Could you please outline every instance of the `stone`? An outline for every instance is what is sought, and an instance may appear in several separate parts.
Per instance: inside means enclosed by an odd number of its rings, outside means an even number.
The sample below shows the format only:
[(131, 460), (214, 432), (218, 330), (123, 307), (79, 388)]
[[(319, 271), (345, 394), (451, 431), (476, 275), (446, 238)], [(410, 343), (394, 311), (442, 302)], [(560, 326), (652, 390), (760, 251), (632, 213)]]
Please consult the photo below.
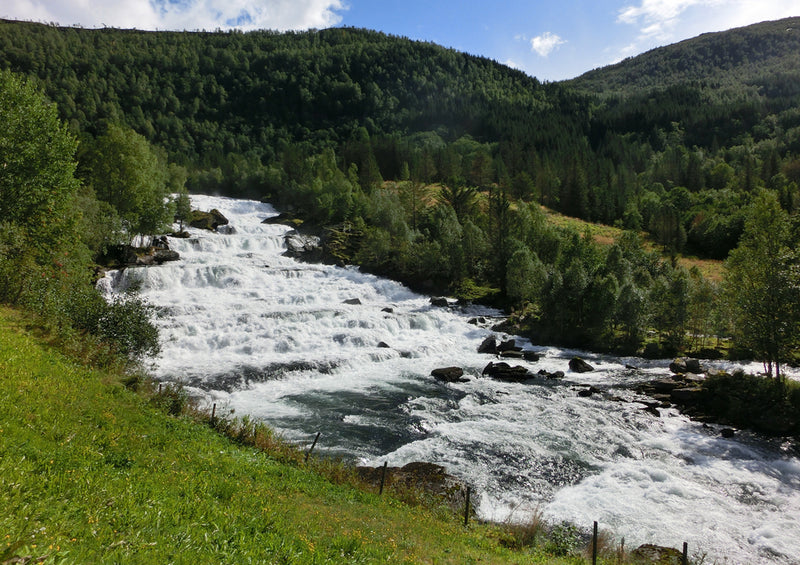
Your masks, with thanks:
[(343, 301), (343, 304), (352, 305), (361, 305), (362, 303), (360, 299), (358, 298), (350, 298), (352, 299), (347, 299)]
[(539, 361), (540, 357), (539, 353), (532, 351), (528, 350), (522, 352), (523, 356), (523, 358), (527, 361), (531, 362), (535, 362)]
[(703, 391), (702, 387), (685, 387), (681, 388), (677, 388), (671, 391), (670, 396), (671, 401), (677, 404), (684, 405), (693, 405), (698, 404), (702, 401)]
[(431, 297), (430, 302), (433, 306), (440, 307), (448, 307), (449, 303), (447, 299), (443, 297)]
[(229, 224), (229, 220), (216, 209), (212, 209), (211, 211), (205, 212), (197, 210), (193, 210), (190, 217), (189, 224), (192, 227), (199, 229), (204, 229), (214, 231), (220, 226)]
[(730, 428), (724, 428), (720, 431), (720, 435), (724, 438), (733, 438), (735, 435), (735, 430), (734, 430)]
[(380, 348), (390, 348), (390, 346), (386, 343), (382, 341), (378, 343), (377, 347)]
[(681, 565), (683, 556), (681, 551), (674, 548), (663, 547), (650, 544), (645, 544), (640, 546), (631, 553), (631, 557), (638, 563), (649, 565)]
[(594, 371), (594, 367), (581, 358), (579, 357), (573, 357), (569, 362), (569, 367), (572, 372), (582, 373)]
[(484, 369), (482, 374), (500, 380), (527, 380), (531, 375), (527, 368), (520, 366), (511, 366), (504, 362), (495, 363), (491, 361)]
[(487, 354), (498, 354), (497, 341), (494, 336), (489, 336), (485, 338), (478, 348), (478, 353)]
[(459, 382), (464, 373), (463, 369), (459, 367), (446, 367), (442, 368), (438, 368), (431, 371), (431, 375), (439, 381), (448, 382)]

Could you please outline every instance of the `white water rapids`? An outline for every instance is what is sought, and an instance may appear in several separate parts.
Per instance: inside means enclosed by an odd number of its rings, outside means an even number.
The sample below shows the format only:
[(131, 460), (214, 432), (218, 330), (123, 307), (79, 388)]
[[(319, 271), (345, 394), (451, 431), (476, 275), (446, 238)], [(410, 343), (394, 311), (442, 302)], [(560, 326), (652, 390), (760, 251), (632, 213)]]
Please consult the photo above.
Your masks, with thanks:
[[(631, 384), (667, 375), (667, 362), (615, 358), (517, 343), (542, 354), (540, 362), (512, 361), (533, 370), (566, 371), (563, 381), (534, 379), (518, 384), (481, 377), (481, 370), (495, 357), (476, 353), (479, 343), (493, 331), (467, 322), (471, 317), (498, 315), (484, 309), (440, 308), (395, 282), (360, 273), (357, 269), (305, 264), (283, 256), (285, 227), (260, 223), (276, 213), (268, 204), (193, 195), (193, 208), (218, 209), (232, 222), (227, 234), (191, 230), (191, 239), (170, 239), (171, 248), (181, 253), (181, 261), (113, 273), (104, 282), (116, 290), (140, 280), (142, 296), (165, 311), (158, 320), (164, 348), (153, 369), (160, 380), (182, 382), (218, 405), (265, 421), (289, 440), (307, 447), (317, 432), (322, 432), (317, 449), (375, 466), (423, 461), (441, 464), (479, 493), (479, 515), (495, 521), (522, 521), (538, 508), (550, 522), (570, 521), (588, 529), (595, 519), (630, 549), (644, 542), (677, 547), (688, 541), (691, 556), (707, 555), (705, 563), (800, 563), (800, 461), (777, 443), (739, 431), (733, 439), (721, 438), (718, 427), (695, 424), (671, 409), (661, 409), (659, 417), (645, 411)], [(462, 366), (469, 382), (444, 384), (429, 376), (432, 368)], [(567, 362), (576, 353), (587, 359), (597, 370), (579, 375), (568, 370)], [(604, 392), (585, 398), (577, 395), (583, 385), (593, 385)]]

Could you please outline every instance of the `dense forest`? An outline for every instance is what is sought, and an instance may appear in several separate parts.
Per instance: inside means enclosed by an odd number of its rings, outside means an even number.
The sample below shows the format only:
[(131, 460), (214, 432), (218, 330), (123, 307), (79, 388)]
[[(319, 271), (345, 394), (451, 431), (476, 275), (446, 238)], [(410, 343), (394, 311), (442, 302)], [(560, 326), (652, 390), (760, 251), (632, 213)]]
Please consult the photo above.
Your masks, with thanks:
[[(113, 244), (168, 229), (180, 200), (164, 197), (191, 191), (265, 198), (311, 225), (326, 226), (332, 255), (429, 291), (504, 305), (533, 339), (607, 349), (638, 351), (647, 343), (655, 355), (707, 348), (713, 336), (734, 336), (736, 349), (764, 360), (769, 369), (794, 358), (799, 323), (796, 214), (800, 201), (800, 17), (695, 38), (562, 83), (545, 83), (492, 61), (425, 43), (360, 29), (338, 28), (298, 33), (248, 32), (150, 32), (114, 29), (92, 30), (0, 21), (0, 68), (7, 88), (40, 92), (56, 104), (58, 132), (76, 144), (68, 160), (75, 171), (66, 203), (86, 256), (97, 260)], [(4, 193), (2, 237), (4, 269), (21, 279), (15, 260), (51, 267), (51, 254), (30, 259), (20, 238), (31, 236), (32, 226), (16, 221)], [(611, 245), (599, 246), (590, 235), (547, 223), (543, 207), (627, 230)], [(725, 281), (715, 281), (681, 267), (676, 258), (684, 253), (729, 261)], [(27, 281), (2, 289), (4, 301), (23, 296)], [(0, 142), (0, 160), (6, 161), (14, 144)], [(3, 190), (16, 185), (4, 169)]]

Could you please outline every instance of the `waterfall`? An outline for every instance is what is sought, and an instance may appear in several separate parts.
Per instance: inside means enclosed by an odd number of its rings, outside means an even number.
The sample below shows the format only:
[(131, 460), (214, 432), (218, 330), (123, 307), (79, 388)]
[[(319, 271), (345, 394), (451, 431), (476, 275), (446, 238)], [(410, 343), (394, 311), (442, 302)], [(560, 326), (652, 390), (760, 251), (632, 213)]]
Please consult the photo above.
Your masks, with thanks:
[[(438, 307), (397, 283), (348, 268), (300, 263), (282, 255), (287, 227), (261, 223), (277, 212), (266, 203), (193, 195), (193, 206), (202, 210), (219, 209), (231, 222), (225, 234), (191, 229), (190, 239), (169, 239), (182, 260), (155, 267), (127, 268), (103, 281), (109, 290), (140, 283), (142, 296), (163, 310), (157, 321), (164, 345), (153, 370), (160, 380), (181, 382), (222, 409), (264, 420), (288, 440), (302, 444), (322, 432), (317, 449), (361, 463), (400, 465), (414, 461), (436, 462), (474, 488), (481, 517), (498, 521), (523, 520), (538, 508), (547, 519), (589, 526), (594, 520), (624, 539), (628, 548), (645, 542), (676, 547), (687, 541), (691, 551), (727, 563), (797, 563), (800, 550), (800, 461), (778, 443), (741, 431), (733, 438), (722, 438), (717, 426), (694, 423), (673, 409), (661, 409), (658, 417), (647, 410), (632, 385), (668, 375), (667, 362), (613, 357), (535, 345), (517, 337), (518, 345), (541, 353), (539, 362), (511, 361), (533, 371), (565, 371), (564, 380), (533, 379), (522, 382), (505, 382), (482, 377), (482, 369), (497, 358), (476, 352), (500, 313), (482, 307)], [(458, 365), (465, 371), (463, 383), (441, 383), (430, 375), (432, 369)], [(569, 371), (568, 360), (577, 354), (588, 360), (596, 370), (581, 374)], [(601, 392), (586, 398), (577, 394), (589, 384)]]

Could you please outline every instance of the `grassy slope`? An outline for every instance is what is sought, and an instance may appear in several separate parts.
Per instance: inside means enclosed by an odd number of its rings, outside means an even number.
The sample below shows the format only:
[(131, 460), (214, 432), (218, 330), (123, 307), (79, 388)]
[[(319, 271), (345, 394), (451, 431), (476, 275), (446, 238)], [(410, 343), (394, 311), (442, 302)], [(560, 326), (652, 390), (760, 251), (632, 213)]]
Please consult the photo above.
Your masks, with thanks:
[(430, 510), (409, 507), (388, 497), (332, 483), (301, 465), (281, 463), (267, 454), (232, 443), (208, 427), (185, 418), (171, 417), (119, 384), (118, 378), (74, 363), (26, 332), (21, 314), (0, 307), (0, 509), (0, 564), (20, 556), (52, 563), (246, 563), (570, 563), (501, 547), (490, 528), (473, 524), (465, 529), (456, 516), (445, 517)]

